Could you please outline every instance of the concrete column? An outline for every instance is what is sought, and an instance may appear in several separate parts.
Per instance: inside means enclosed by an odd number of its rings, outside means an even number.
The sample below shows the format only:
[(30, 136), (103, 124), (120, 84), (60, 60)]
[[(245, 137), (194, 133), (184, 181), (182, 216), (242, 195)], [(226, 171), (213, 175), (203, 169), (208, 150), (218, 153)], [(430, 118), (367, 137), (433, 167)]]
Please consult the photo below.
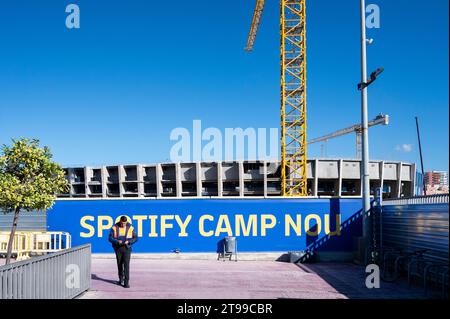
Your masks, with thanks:
[(73, 197), (73, 193), (72, 184), (74, 180), (73, 177), (73, 168), (68, 168), (68, 174), (69, 180), (68, 178), (69, 184), (69, 188), (70, 186), (69, 192), (69, 196), (72, 197)]
[(222, 171), (222, 162), (218, 161), (220, 162), (217, 162), (217, 177), (218, 193), (218, 197), (223, 197), (223, 188)]
[(415, 196), (416, 186), (417, 181), (416, 180), (416, 164), (412, 164), (411, 167), (411, 197)]
[(89, 179), (88, 174), (91, 169), (90, 167), (84, 167), (84, 172), (85, 192), (85, 196), (86, 198), (89, 197), (90, 191), (88, 184), (90, 177)]
[(313, 196), (318, 196), (318, 163), (319, 163), (318, 159), (315, 159), (314, 162), (314, 185)]
[(144, 190), (143, 169), (143, 165), (139, 164), (138, 166), (137, 164), (137, 171), (138, 189), (138, 197), (144, 197)]
[(176, 196), (180, 198), (182, 197), (182, 191), (181, 174), (181, 167), (180, 163), (176, 163), (175, 165), (176, 181)]
[(162, 169), (161, 164), (156, 164), (156, 170), (155, 168), (156, 178), (156, 184), (157, 198), (161, 198), (162, 196)]
[(120, 197), (123, 197), (125, 191), (124, 186), (124, 169), (123, 165), (119, 165), (118, 168), (118, 173), (119, 189)]
[(201, 169), (201, 162), (196, 162), (196, 187), (197, 197), (202, 197), (202, 186)]
[(268, 195), (267, 176), (267, 161), (263, 161), (263, 176), (264, 180), (263, 182), (264, 192), (263, 190), (264, 197), (267, 197)]
[(239, 186), (239, 196), (242, 197), (244, 196), (244, 172), (243, 161), (239, 161), (238, 164)]
[(105, 198), (107, 197), (107, 173), (106, 166), (102, 166), (101, 168), (101, 172), (102, 190), (102, 197)]
[(398, 173), (397, 180), (397, 185), (398, 183), (397, 190), (397, 198), (400, 198), (401, 196), (402, 184), (401, 186), (402, 176), (403, 163), (401, 162), (397, 164), (397, 175)]
[(338, 179), (339, 177), (338, 184), (338, 192), (337, 196), (339, 196), (339, 198), (342, 194), (342, 175), (343, 161), (341, 158), (338, 163)]

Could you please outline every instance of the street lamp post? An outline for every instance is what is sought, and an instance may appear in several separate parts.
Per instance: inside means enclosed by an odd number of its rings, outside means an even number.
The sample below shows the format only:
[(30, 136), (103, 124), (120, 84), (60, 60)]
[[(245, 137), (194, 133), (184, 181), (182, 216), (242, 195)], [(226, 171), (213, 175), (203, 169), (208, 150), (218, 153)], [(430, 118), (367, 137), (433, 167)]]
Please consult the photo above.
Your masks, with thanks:
[(360, 0), (361, 28), (361, 81), (360, 85), (361, 95), (361, 111), (362, 145), (362, 179), (363, 207), (363, 238), (367, 240), (370, 233), (370, 228), (368, 216), (366, 215), (370, 208), (370, 192), (369, 159), (368, 125), (368, 100), (367, 91), (368, 83), (366, 83), (367, 79), (367, 57), (366, 50), (367, 46), (366, 29), (366, 16), (365, 12), (366, 8), (365, 4), (365, 0)]
[(368, 86), (370, 86), (384, 70), (384, 68), (379, 68), (370, 74), (370, 78), (367, 77), (367, 44), (371, 44), (373, 41), (372, 39), (368, 40), (366, 37), (366, 11), (365, 0), (360, 0), (361, 36), (361, 81), (358, 85), (358, 88), (361, 92), (361, 126), (362, 148), (362, 162), (361, 175), (363, 214), (363, 246), (366, 250), (370, 244), (371, 226), (371, 216), (370, 212), (371, 208), (370, 187), (369, 160), (368, 118)]

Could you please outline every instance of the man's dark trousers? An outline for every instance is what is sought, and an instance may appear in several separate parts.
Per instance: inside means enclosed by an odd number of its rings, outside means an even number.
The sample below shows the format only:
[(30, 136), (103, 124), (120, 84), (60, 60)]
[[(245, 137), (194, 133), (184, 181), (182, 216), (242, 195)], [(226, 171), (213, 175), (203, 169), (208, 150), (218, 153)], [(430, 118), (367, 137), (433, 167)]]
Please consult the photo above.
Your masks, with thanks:
[(115, 251), (117, 263), (119, 280), (124, 281), (124, 285), (128, 285), (129, 281), (129, 268), (131, 253), (131, 248), (126, 246), (121, 246), (117, 248), (116, 247)]

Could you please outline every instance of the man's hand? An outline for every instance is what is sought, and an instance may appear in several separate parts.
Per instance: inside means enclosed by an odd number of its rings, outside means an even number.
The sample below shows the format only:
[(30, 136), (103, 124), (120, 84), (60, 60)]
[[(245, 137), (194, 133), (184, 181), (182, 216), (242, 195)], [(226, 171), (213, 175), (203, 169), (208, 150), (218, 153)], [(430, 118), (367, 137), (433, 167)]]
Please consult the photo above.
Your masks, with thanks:
[(118, 240), (118, 244), (121, 245), (122, 243), (122, 241), (120, 240)]
[(129, 243), (128, 239), (126, 242), (125, 240), (125, 244), (128, 245)]

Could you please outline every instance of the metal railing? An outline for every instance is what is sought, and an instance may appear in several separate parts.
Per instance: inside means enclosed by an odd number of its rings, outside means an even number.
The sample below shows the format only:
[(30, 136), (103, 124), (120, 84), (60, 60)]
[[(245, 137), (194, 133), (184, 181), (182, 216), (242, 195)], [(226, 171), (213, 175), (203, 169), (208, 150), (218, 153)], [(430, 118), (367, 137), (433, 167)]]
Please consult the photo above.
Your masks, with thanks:
[[(17, 260), (21, 260), (22, 259), (27, 258), (29, 250), (27, 249), (29, 240), (28, 241), (28, 236), (22, 233), (17, 232), (14, 236), (12, 247), (12, 254), (15, 255)], [(10, 234), (6, 233), (0, 232), (0, 255), (6, 255), (7, 251)]]
[(66, 232), (53, 232), (30, 232), (25, 234), (29, 234), (29, 249), (31, 253), (46, 253), (57, 252), (62, 250), (71, 248), (71, 235)]
[[(12, 254), (16, 256), (17, 260), (21, 260), (29, 258), (32, 255), (37, 255), (56, 252), (71, 248), (71, 235), (66, 232), (45, 232), (25, 231), (15, 232), (12, 250)], [(10, 232), (0, 232), (0, 255), (5, 255), (7, 251), (7, 247), (10, 235)]]
[(91, 245), (87, 244), (62, 251), (10, 264), (11, 265), (0, 266), (0, 299), (71, 299), (78, 296), (90, 288), (91, 274)]
[(449, 203), (449, 195), (447, 194), (441, 194), (437, 195), (423, 196), (407, 198), (391, 199), (384, 199), (383, 202), (383, 206), (388, 205), (404, 205), (427, 204), (442, 204)]

